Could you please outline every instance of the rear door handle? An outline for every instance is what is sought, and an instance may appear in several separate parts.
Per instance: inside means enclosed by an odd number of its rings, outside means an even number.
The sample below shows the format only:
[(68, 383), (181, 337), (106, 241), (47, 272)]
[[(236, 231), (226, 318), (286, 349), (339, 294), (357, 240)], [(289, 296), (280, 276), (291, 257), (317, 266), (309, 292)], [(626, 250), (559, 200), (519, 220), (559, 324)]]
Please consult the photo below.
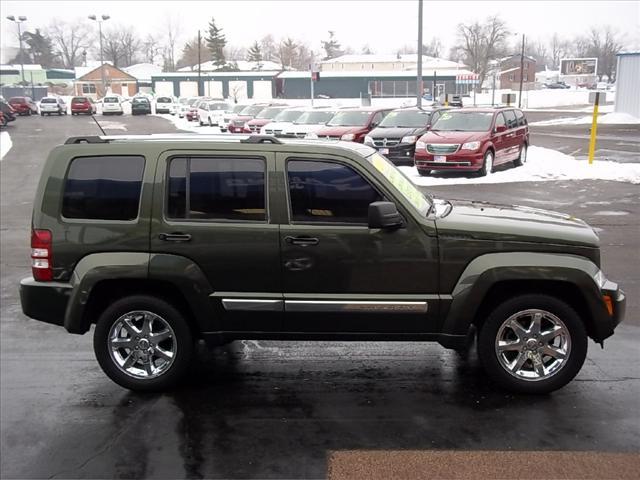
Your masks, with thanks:
[(191, 240), (191, 235), (182, 233), (160, 233), (158, 236), (159, 239), (163, 241), (180, 242), (186, 242)]
[(294, 237), (288, 236), (284, 238), (286, 242), (291, 245), (304, 246), (314, 246), (319, 244), (319, 240), (320, 239), (306, 236)]

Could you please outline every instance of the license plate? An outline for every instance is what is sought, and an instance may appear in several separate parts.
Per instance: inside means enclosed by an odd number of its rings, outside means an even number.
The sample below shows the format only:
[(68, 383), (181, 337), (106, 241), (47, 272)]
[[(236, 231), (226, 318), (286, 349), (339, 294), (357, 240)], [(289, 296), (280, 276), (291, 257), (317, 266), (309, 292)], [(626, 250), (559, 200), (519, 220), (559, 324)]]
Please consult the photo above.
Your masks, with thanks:
[(381, 154), (385, 155), (389, 153), (389, 149), (387, 148), (380, 148), (379, 151)]
[(434, 162), (442, 163), (446, 162), (447, 158), (446, 156), (437, 155), (435, 156), (434, 157)]

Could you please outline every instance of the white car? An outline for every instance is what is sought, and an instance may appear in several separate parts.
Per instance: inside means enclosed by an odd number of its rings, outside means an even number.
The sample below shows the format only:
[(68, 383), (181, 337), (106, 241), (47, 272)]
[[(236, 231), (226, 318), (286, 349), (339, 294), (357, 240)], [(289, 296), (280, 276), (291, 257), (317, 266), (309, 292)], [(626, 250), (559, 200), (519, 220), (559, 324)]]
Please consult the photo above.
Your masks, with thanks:
[(107, 115), (114, 114), (121, 115), (124, 113), (123, 110), (122, 103), (120, 98), (116, 96), (108, 96), (103, 98), (102, 103), (102, 114)]
[(198, 109), (198, 119), (200, 125), (219, 126), (226, 112), (228, 112), (231, 107), (231, 105), (219, 100), (213, 100), (215, 101), (200, 102)]
[(265, 125), (261, 128), (260, 133), (266, 135), (282, 136), (285, 130), (289, 129), (293, 126), (293, 122), (297, 120), (304, 112), (308, 110), (308, 107), (299, 107), (297, 108), (292, 108), (284, 110), (277, 115), (273, 120), (274, 121)]
[(50, 115), (54, 113), (58, 115), (67, 115), (67, 106), (64, 101), (64, 100), (59, 97), (45, 97), (40, 100), (39, 108), (41, 116), (44, 116), (45, 114)]
[(155, 111), (157, 115), (162, 113), (169, 114), (171, 113), (173, 102), (174, 104), (173, 98), (166, 96), (161, 96), (156, 99)]
[(290, 127), (285, 128), (283, 132), (283, 136), (290, 137), (304, 138), (307, 134), (316, 132), (323, 128), (328, 121), (335, 115), (336, 111), (329, 109), (311, 109), (303, 112), (301, 116), (292, 123)]

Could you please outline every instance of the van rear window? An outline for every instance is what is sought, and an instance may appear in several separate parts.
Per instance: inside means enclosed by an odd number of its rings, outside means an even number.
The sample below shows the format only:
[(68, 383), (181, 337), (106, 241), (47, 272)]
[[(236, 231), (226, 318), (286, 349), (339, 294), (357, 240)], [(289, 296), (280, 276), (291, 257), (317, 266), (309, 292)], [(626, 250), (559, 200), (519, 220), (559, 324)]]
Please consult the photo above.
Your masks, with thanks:
[(62, 211), (62, 216), (71, 219), (123, 220), (135, 220), (138, 216), (141, 189), (145, 160), (143, 156), (92, 156), (90, 157), (79, 157), (72, 160), (65, 183)]

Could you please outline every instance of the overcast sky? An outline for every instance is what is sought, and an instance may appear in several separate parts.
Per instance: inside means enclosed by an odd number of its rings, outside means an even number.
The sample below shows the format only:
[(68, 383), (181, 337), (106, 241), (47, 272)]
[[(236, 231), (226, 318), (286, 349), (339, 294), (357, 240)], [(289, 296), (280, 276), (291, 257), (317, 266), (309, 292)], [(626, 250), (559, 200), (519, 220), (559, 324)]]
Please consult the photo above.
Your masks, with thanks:
[[(1, 36), (3, 46), (16, 44), (16, 25), (4, 18), (8, 15), (24, 15), (28, 17), (27, 29), (48, 25), (55, 17), (91, 22), (85, 17), (90, 14), (109, 14), (111, 18), (106, 25), (112, 22), (133, 25), (143, 36), (149, 33), (161, 35), (163, 22), (169, 17), (177, 17), (181, 26), (181, 41), (190, 38), (200, 29), (205, 30), (210, 17), (214, 17), (218, 26), (222, 27), (229, 43), (247, 47), (255, 40), (271, 32), (276, 38), (288, 36), (307, 41), (313, 50), (321, 50), (321, 40), (327, 38), (327, 30), (333, 30), (343, 46), (351, 46), (357, 52), (366, 43), (377, 53), (394, 53), (401, 45), (417, 43), (417, 1), (382, 0), (268, 1), (211, 1), (22, 1), (2, 0), (0, 6), (2, 15)], [(513, 32), (524, 33), (533, 40), (546, 38), (556, 32), (569, 37), (586, 31), (591, 25), (610, 25), (624, 35), (627, 48), (640, 49), (640, 1), (436, 1), (424, 0), (424, 40), (438, 36), (447, 49), (452, 45), (455, 35), (455, 27), (460, 22), (480, 20), (491, 14), (500, 14)]]

